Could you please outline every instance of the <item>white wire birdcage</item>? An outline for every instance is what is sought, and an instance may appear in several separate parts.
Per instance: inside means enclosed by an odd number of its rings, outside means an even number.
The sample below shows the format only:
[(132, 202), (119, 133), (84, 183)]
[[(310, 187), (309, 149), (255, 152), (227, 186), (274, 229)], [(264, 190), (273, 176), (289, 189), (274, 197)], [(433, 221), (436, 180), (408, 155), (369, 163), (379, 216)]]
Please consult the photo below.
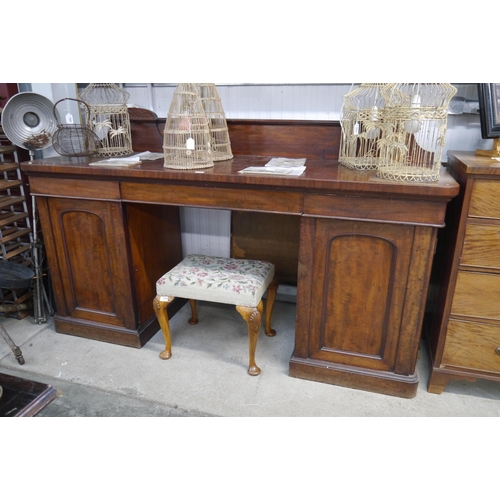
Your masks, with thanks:
[(204, 110), (196, 84), (188, 83), (179, 83), (174, 91), (165, 126), (163, 143), (164, 157), (164, 167), (174, 169), (195, 169), (213, 167), (214, 163), (212, 157), (211, 138), (208, 119)]
[(231, 147), (229, 134), (225, 114), (219, 94), (215, 84), (211, 83), (199, 83), (197, 87), (203, 106), (206, 115), (209, 121), (209, 126), (211, 135), (212, 157), (213, 161), (221, 161), (233, 158)]
[(89, 106), (90, 112), (89, 120), (94, 132), (100, 140), (100, 145), (96, 151), (96, 155), (109, 157), (133, 154), (129, 114), (127, 103), (130, 94), (113, 83), (91, 83), (79, 94), (79, 98)]
[(448, 83), (401, 83), (387, 85), (382, 91), (386, 104), (382, 137), (379, 141), (380, 155), (380, 161), (377, 175), (382, 178), (399, 181), (426, 182), (437, 182), (440, 177), (441, 164), (447, 126), (447, 115), (450, 101), (456, 92), (456, 88)]
[(381, 124), (383, 124), (385, 103), (381, 90), (386, 84), (380, 83), (362, 83), (359, 87), (351, 91), (343, 97), (343, 104), (340, 119), (342, 130), (339, 158), (339, 162), (348, 168), (362, 170), (370, 170), (377, 169), (379, 161), (379, 155), (378, 142), (382, 135)]

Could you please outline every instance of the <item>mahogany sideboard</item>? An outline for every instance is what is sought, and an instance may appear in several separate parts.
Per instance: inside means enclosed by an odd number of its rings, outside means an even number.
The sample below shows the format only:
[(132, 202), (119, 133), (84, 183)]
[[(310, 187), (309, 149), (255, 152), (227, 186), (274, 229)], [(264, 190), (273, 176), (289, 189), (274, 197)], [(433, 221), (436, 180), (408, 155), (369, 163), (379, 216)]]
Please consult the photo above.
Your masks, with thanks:
[[(342, 166), (329, 153), (307, 156), (306, 172), (299, 177), (246, 175), (238, 172), (245, 167), (264, 164), (272, 157), (236, 153), (235, 157), (202, 171), (164, 169), (162, 160), (144, 162), (134, 167), (89, 167), (89, 161), (57, 157), (23, 163), (22, 168), (29, 178), (31, 192), (37, 199), (56, 305), (55, 327), (58, 332), (137, 347), (144, 345), (159, 329), (152, 307), (156, 279), (182, 258), (179, 211), (182, 206), (222, 209), (257, 215), (260, 219), (282, 217), (297, 224), (297, 302), (295, 346), (288, 370), (291, 376), (405, 397), (414, 397), (417, 387), (416, 360), (438, 227), (443, 227), (447, 203), (459, 193), (459, 185), (443, 168), (440, 182), (429, 184), (404, 183), (382, 180), (373, 172), (352, 171)], [(287, 248), (286, 242), (275, 241), (274, 246)], [(289, 156), (302, 156), (297, 151)]]
[(500, 163), (485, 156), (476, 156), (475, 152), (451, 151), (448, 155), (448, 171), (460, 183), (460, 193), (449, 205), (446, 217), (447, 226), (438, 232), (438, 244), (431, 282), (435, 292), (430, 294), (430, 305), (425, 328), (431, 355), (431, 372), (428, 388), (429, 392), (440, 394), (451, 379), (474, 381), (480, 379), (500, 381)]

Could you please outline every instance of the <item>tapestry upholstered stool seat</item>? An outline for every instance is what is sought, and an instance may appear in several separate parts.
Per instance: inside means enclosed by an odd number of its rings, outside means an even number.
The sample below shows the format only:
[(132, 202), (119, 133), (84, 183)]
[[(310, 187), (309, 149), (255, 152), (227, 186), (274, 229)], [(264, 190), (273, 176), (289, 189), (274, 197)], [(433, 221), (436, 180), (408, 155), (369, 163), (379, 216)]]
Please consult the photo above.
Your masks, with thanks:
[(265, 334), (271, 337), (277, 333), (271, 329), (271, 317), (278, 285), (274, 275), (275, 269), (274, 264), (265, 261), (225, 258), (200, 255), (189, 255), (156, 282), (156, 295), (153, 306), (165, 339), (166, 346), (160, 357), (165, 360), (171, 358), (171, 339), (167, 308), (176, 296), (190, 300), (192, 316), (188, 323), (194, 324), (198, 322), (196, 310), (196, 300), (215, 302), (235, 305), (237, 310), (247, 323), (249, 339), (249, 375), (258, 375), (261, 371), (255, 362), (255, 354), (263, 310), (262, 296), (267, 291), (265, 322)]

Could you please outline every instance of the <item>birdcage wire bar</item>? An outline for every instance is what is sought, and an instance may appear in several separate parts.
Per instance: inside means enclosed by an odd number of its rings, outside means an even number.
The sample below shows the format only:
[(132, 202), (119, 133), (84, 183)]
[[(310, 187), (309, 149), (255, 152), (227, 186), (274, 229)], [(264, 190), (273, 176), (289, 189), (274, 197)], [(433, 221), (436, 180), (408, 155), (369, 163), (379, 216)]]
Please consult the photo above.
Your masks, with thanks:
[(233, 157), (227, 123), (221, 99), (215, 84), (211, 83), (199, 83), (197, 87), (203, 107), (208, 120), (211, 137), (212, 156), (213, 162), (227, 160)]
[(421, 83), (391, 84), (384, 88), (383, 92), (386, 102), (382, 139), (379, 141), (380, 155), (381, 159), (377, 174), (381, 178), (398, 181), (421, 182), (436, 182), (440, 180), (441, 163), (447, 128), (448, 109), (450, 101), (457, 91), (455, 87), (447, 83), (434, 83), (430, 84)]
[(163, 142), (164, 160), (164, 167), (181, 170), (207, 168), (215, 166), (212, 156), (211, 137), (208, 119), (204, 110), (198, 90), (195, 84), (189, 83), (179, 83), (174, 92), (165, 125)]
[(381, 124), (383, 124), (385, 103), (381, 90), (386, 84), (382, 83), (363, 83), (358, 87), (351, 91), (343, 97), (343, 105), (341, 111), (340, 121), (342, 130), (339, 158), (339, 163), (351, 169), (364, 170), (374, 170), (378, 168), (379, 160), (379, 153), (378, 142), (382, 134)]
[(128, 155), (133, 153), (129, 113), (127, 103), (130, 94), (113, 83), (91, 83), (79, 94), (79, 98), (89, 106), (90, 112), (89, 122), (94, 132), (99, 139), (100, 144), (96, 152), (97, 156), (112, 157), (116, 157)]

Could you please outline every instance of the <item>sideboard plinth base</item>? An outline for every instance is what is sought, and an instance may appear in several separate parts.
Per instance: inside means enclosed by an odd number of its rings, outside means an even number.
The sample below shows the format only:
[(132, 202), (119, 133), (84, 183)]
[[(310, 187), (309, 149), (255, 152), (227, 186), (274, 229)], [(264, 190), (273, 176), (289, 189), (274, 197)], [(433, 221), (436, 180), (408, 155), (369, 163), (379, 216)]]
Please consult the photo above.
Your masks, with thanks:
[(418, 385), (418, 377), (417, 373), (410, 375), (401, 375), (390, 372), (384, 372), (368, 370), (355, 367), (350, 367), (316, 360), (299, 358), (292, 356), (289, 366), (289, 375), (293, 377), (351, 388), (363, 390), (393, 396), (405, 398), (412, 398), (416, 396)]

